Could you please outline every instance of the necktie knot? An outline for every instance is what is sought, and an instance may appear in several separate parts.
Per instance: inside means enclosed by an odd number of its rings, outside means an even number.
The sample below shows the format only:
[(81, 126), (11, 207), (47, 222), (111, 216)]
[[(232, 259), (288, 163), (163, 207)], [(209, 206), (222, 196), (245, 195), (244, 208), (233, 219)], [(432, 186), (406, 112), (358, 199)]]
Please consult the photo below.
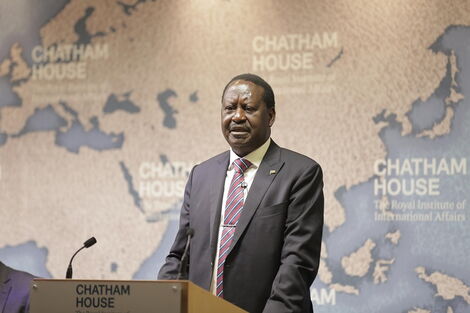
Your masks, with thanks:
[(251, 162), (246, 159), (242, 158), (238, 158), (233, 161), (233, 165), (236, 173), (244, 173), (252, 164)]

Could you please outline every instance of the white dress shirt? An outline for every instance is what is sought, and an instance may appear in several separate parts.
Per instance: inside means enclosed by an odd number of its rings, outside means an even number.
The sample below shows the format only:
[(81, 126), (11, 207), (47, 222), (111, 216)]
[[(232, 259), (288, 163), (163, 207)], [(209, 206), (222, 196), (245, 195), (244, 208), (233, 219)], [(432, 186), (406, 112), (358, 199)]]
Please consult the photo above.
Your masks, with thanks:
[[(217, 273), (219, 253), (219, 244), (222, 232), (222, 226), (224, 219), (225, 207), (228, 193), (232, 179), (236, 171), (233, 168), (233, 164), (234, 160), (240, 158), (231, 148), (230, 150), (230, 155), (229, 166), (227, 170), (224, 187), (223, 198), (220, 210), (221, 210), (221, 215), (218, 234), (217, 247), (217, 251), (215, 257), (210, 290), (215, 296), (216, 292), (216, 288), (214, 288), (217, 283)], [(268, 149), (271, 142), (271, 138), (267, 138), (269, 139), (261, 146), (247, 155), (243, 157), (245, 159), (251, 162), (252, 164), (244, 173), (244, 180), (247, 186), (244, 190), (244, 201), (245, 201), (250, 188), (253, 182), (256, 173), (260, 165), (262, 160)]]

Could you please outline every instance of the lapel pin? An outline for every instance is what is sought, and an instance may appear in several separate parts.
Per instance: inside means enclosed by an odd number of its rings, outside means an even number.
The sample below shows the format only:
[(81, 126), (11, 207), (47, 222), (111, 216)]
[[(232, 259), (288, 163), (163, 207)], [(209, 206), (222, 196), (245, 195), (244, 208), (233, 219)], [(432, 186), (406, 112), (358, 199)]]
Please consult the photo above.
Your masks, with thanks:
[(269, 175), (276, 174), (276, 170), (270, 170)]

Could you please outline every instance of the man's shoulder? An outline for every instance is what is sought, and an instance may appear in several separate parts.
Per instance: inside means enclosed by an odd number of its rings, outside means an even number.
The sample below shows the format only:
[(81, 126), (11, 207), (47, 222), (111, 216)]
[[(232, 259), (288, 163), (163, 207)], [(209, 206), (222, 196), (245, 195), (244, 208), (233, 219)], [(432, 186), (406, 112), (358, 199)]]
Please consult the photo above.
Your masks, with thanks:
[(203, 170), (210, 169), (220, 164), (227, 163), (229, 159), (229, 151), (225, 151), (204, 161), (200, 163), (199, 163), (195, 166), (195, 170), (199, 171)]
[(311, 158), (310, 157), (300, 153), (286, 148), (278, 147), (280, 152), (280, 157), (284, 162), (300, 167), (320, 167), (319, 163), (315, 160)]
[(0, 275), (5, 281), (10, 281), (15, 285), (18, 287), (23, 286), (29, 288), (29, 285), (31, 281), (35, 278), (35, 276), (27, 272), (22, 271), (14, 269), (2, 263), (0, 266), (1, 268), (2, 275)]

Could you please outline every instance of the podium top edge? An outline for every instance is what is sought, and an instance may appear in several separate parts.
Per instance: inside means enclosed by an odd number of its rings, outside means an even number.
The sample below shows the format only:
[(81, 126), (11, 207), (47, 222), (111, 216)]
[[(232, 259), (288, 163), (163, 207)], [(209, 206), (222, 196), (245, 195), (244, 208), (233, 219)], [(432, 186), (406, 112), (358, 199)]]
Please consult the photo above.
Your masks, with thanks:
[(173, 283), (173, 284), (177, 283), (184, 284), (193, 284), (193, 283), (187, 280), (116, 280), (94, 279), (52, 279), (40, 278), (36, 278), (32, 281), (41, 282), (91, 282), (95, 283), (100, 282), (117, 282), (121, 283), (125, 282), (130, 283), (135, 282), (156, 283)]

